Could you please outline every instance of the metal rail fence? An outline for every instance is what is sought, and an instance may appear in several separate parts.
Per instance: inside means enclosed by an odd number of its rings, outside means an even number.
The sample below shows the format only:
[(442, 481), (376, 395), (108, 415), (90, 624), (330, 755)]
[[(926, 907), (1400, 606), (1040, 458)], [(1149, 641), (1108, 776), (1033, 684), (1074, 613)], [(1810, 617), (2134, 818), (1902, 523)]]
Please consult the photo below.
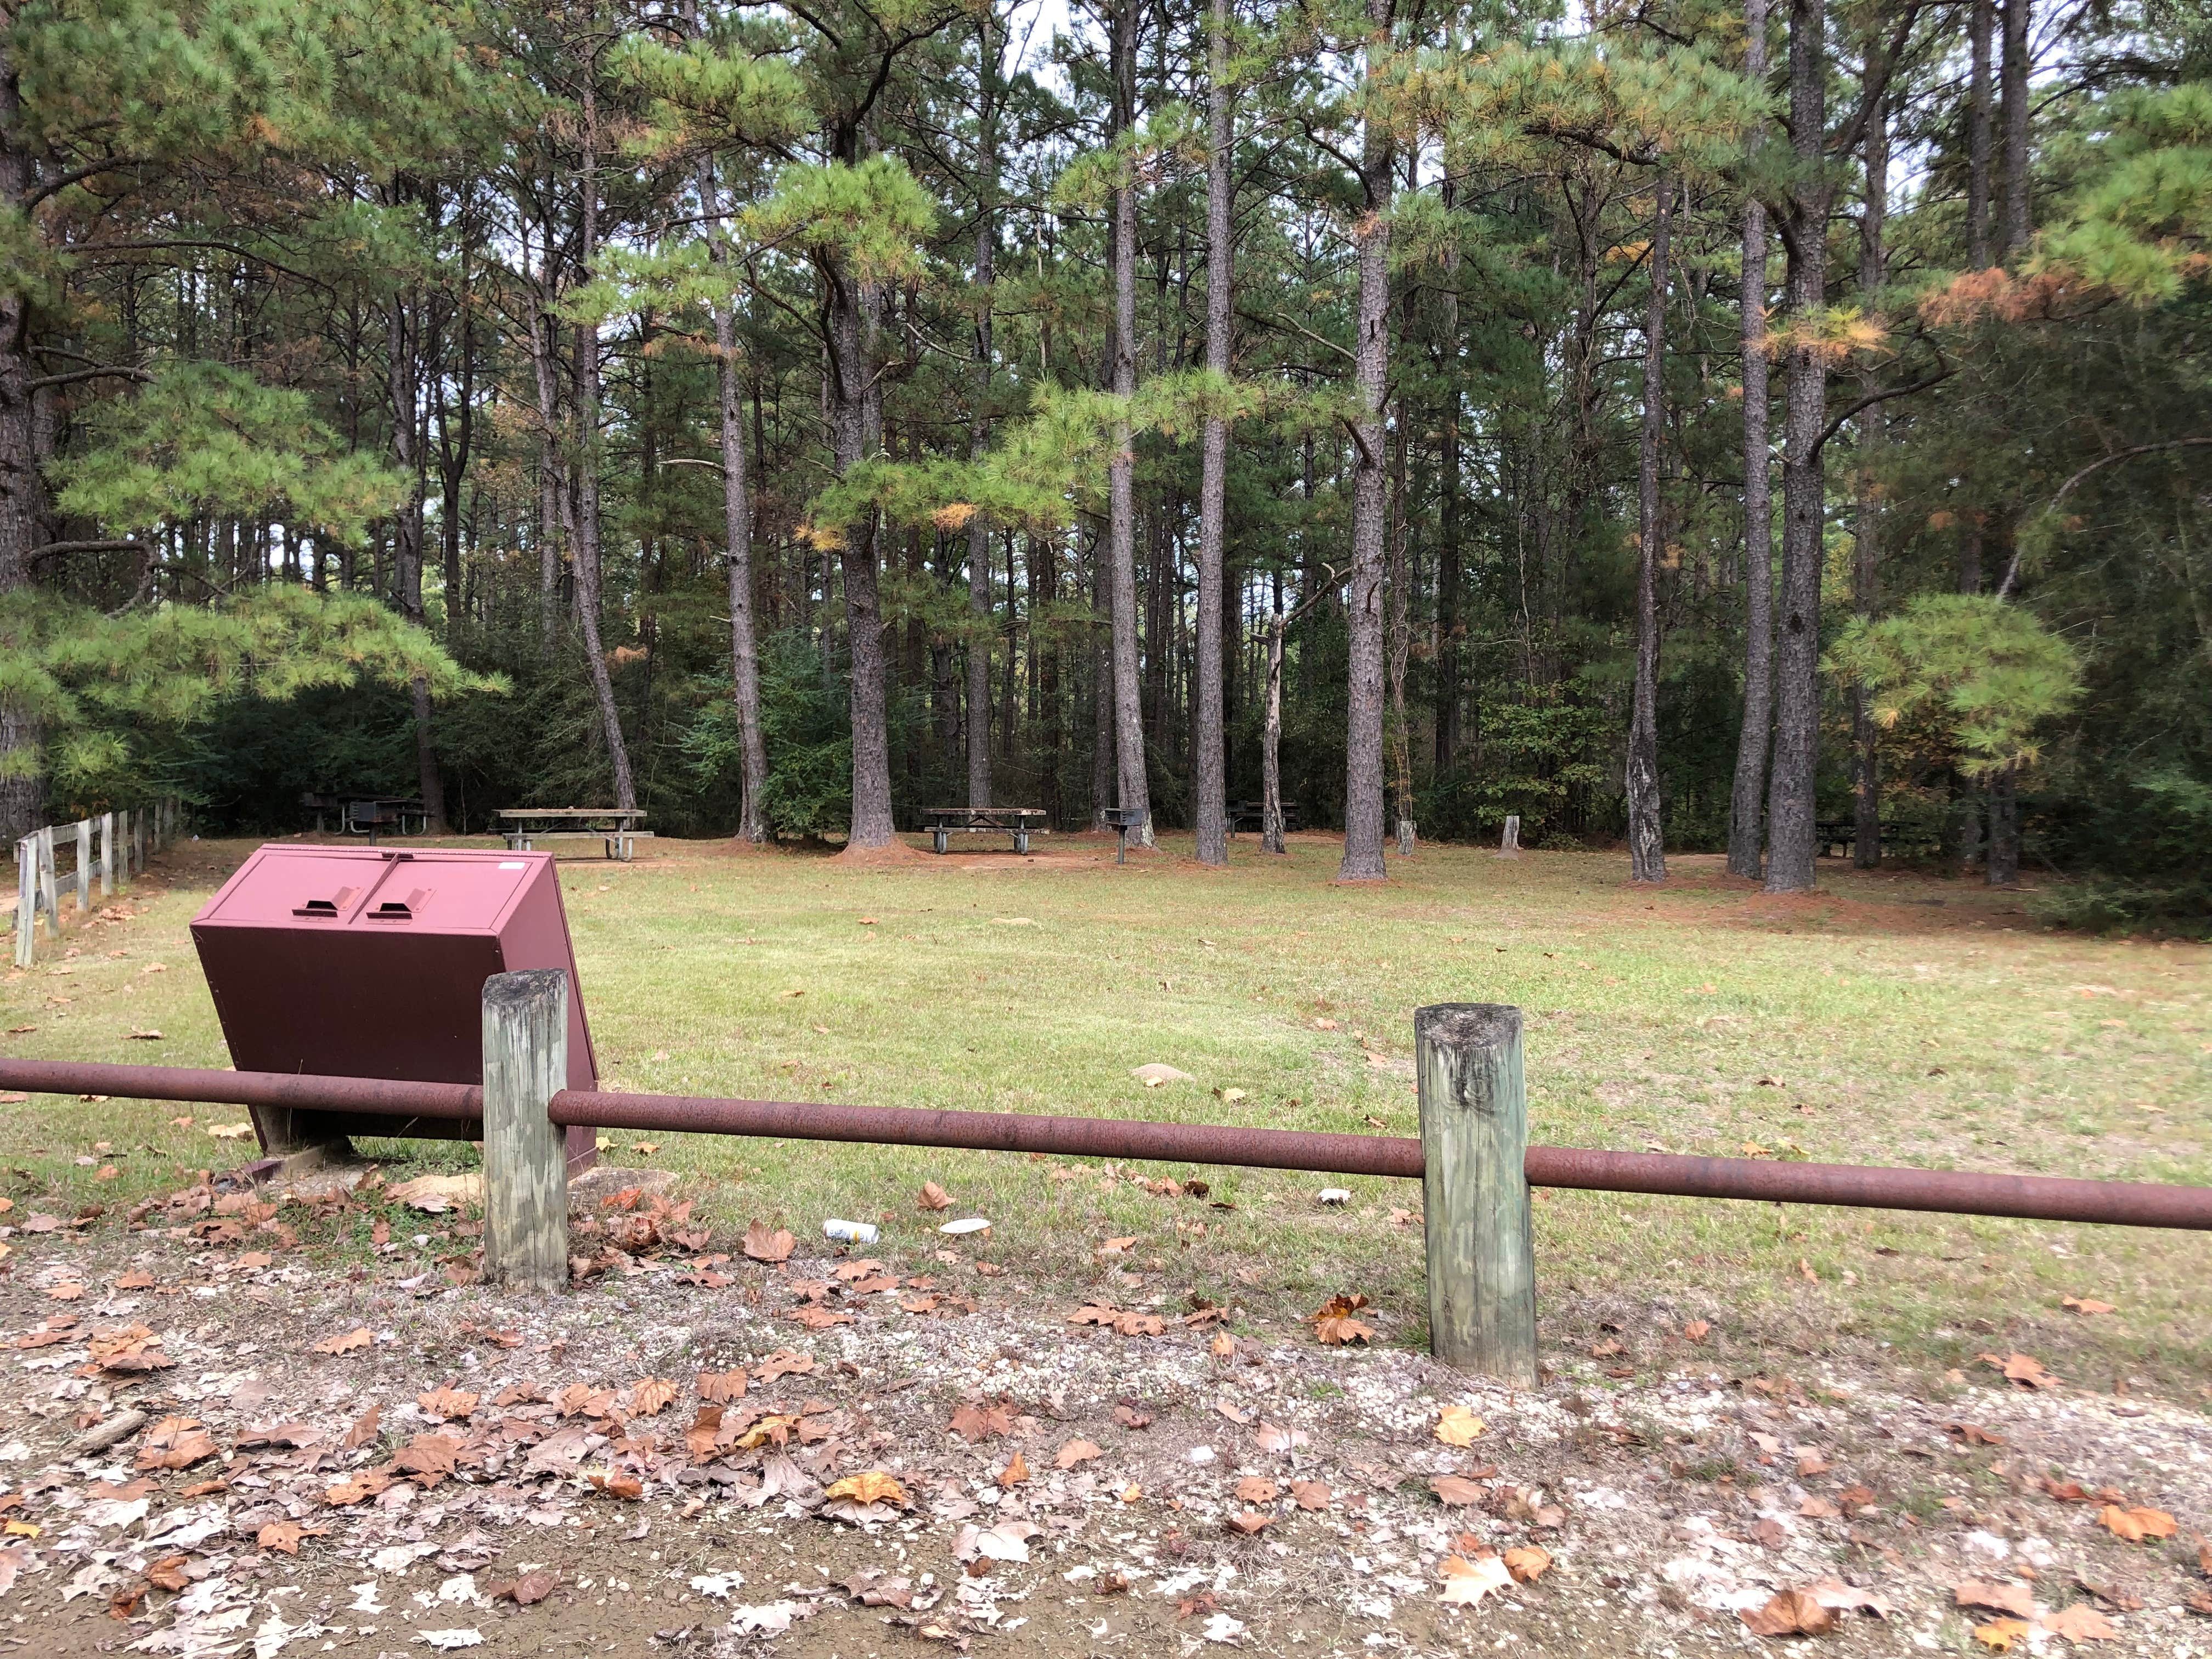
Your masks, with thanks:
[(621, 1093), (565, 1088), (568, 980), (558, 969), (494, 975), (483, 988), (483, 1085), (0, 1059), (0, 1087), (40, 1093), (83, 1094), (372, 1116), (401, 1136), (415, 1123), (481, 1122), (485, 1145), (486, 1273), (496, 1282), (552, 1290), (566, 1283), (568, 1240), (564, 1129), (570, 1124), (659, 1133), (699, 1133), (1358, 1174), (1422, 1180), (1431, 1348), (1449, 1364), (1528, 1383), (1537, 1375), (1529, 1191), (1534, 1187), (1880, 1208), (2082, 1223), (2212, 1231), (2212, 1188), (1988, 1173), (1638, 1153), (1528, 1145), (1519, 1010), (1488, 1005), (1445, 1005), (1419, 1010), (1415, 1022), (1421, 1137), (1412, 1139), (1143, 1121)]

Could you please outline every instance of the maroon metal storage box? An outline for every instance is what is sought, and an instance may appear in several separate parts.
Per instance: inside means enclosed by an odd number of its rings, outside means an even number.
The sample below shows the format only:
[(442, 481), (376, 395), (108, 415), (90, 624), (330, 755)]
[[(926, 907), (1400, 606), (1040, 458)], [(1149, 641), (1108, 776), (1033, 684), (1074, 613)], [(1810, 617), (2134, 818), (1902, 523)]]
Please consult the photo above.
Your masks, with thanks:
[[(269, 844), (256, 850), (194, 919), (191, 928), (235, 1067), (245, 1070), (472, 1084), (482, 1082), (481, 994), (485, 979), (498, 973), (535, 969), (563, 969), (569, 975), (568, 1087), (595, 1089), (596, 1067), (552, 854)], [(253, 1109), (263, 1150), (273, 1152), (337, 1142), (350, 1133), (480, 1139), (480, 1123)], [(568, 1132), (571, 1172), (594, 1161), (596, 1132), (576, 1126)]]

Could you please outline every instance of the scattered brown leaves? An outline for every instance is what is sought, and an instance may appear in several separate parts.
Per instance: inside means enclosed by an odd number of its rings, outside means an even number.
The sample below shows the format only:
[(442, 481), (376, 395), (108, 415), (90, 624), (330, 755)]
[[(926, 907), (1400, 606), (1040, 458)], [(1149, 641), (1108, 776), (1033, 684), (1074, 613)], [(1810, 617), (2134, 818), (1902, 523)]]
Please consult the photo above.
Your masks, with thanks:
[(328, 1354), (341, 1354), (368, 1346), (374, 1340), (372, 1331), (364, 1327), (328, 1338), (312, 1346), (314, 1352)]
[(1553, 1559), (1549, 1553), (1540, 1547), (1529, 1546), (1505, 1550), (1502, 1558), (1513, 1579), (1519, 1583), (1533, 1583), (1553, 1565)]
[(1076, 1438), (1063, 1443), (1054, 1459), (1055, 1468), (1064, 1471), (1071, 1469), (1083, 1462), (1103, 1455), (1103, 1449), (1088, 1439)]
[(2118, 1641), (2121, 1634), (2105, 1615), (2087, 1602), (2078, 1602), (2061, 1611), (2045, 1613), (2039, 1622), (2043, 1629), (2077, 1644), (2095, 1641)]
[(933, 1181), (925, 1182), (918, 1195), (918, 1207), (927, 1212), (941, 1211), (950, 1207), (952, 1202), (951, 1197), (943, 1187)]
[(865, 1505), (885, 1503), (904, 1507), (910, 1502), (902, 1483), (886, 1472), (869, 1471), (842, 1478), (832, 1484), (824, 1493), (827, 1500), (847, 1500)]
[(492, 1601), (509, 1600), (520, 1606), (530, 1606), (544, 1601), (558, 1583), (557, 1577), (550, 1570), (538, 1569), (510, 1580), (501, 1581), (488, 1587), (486, 1593)]
[(1371, 1327), (1351, 1316), (1369, 1304), (1365, 1295), (1339, 1293), (1308, 1317), (1319, 1340), (1326, 1346), (1370, 1342), (1376, 1334)]
[(442, 1387), (417, 1395), (416, 1401), (418, 1407), (433, 1417), (447, 1421), (466, 1419), (473, 1413), (481, 1400), (477, 1394)]

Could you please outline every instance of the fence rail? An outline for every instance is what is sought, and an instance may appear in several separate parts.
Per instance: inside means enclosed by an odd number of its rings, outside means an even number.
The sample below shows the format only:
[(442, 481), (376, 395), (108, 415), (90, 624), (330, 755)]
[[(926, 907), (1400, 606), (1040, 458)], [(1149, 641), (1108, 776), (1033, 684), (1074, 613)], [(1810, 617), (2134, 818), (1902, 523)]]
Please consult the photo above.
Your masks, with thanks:
[(321, 1112), (324, 1135), (367, 1131), (404, 1134), (412, 1122), (481, 1121), (485, 1142), (486, 1272), (495, 1282), (551, 1290), (567, 1282), (566, 1127), (574, 1125), (1361, 1174), (1421, 1180), (1431, 1348), (1449, 1363), (1512, 1382), (1536, 1378), (1534, 1260), (1528, 1194), (1536, 1187), (1882, 1208), (2074, 1222), (2212, 1231), (2212, 1188), (2040, 1176), (1625, 1152), (1528, 1145), (1519, 1010), (1484, 1005), (1446, 1005), (1418, 1010), (1414, 1029), (1422, 1136), (1419, 1139), (1212, 1125), (566, 1090), (567, 975), (556, 970), (493, 975), (483, 990), (483, 1085), (0, 1058), (0, 1087), (28, 1091), (239, 1105), (269, 1113), (264, 1124), (313, 1124)]
[[(108, 812), (66, 825), (43, 827), (16, 842), (17, 898), (14, 918), (15, 966), (27, 967), (33, 963), (38, 919), (43, 913), (52, 935), (60, 933), (62, 895), (73, 894), (77, 913), (88, 911), (95, 878), (101, 899), (111, 897), (118, 883), (143, 871), (148, 856), (173, 841), (180, 818), (180, 805), (175, 797), (163, 797), (145, 807)], [(74, 866), (65, 877), (57, 873), (55, 852), (58, 835), (74, 852)]]

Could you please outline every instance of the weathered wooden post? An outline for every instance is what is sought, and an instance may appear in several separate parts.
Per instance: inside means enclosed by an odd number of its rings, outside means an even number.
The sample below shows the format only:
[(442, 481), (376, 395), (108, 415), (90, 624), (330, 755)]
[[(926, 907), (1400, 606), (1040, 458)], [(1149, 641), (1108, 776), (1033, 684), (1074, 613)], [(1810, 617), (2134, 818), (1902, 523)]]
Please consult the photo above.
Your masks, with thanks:
[(1520, 1010), (1499, 1005), (1446, 1004), (1418, 1009), (1415, 1022), (1419, 1110), (1425, 1163), (1424, 1217), (1431, 1352), (1445, 1363), (1516, 1385), (1533, 1386), (1538, 1381), (1530, 1198), (1525, 1171), (1527, 1115)]
[(116, 815), (112, 810), (102, 814), (99, 821), (99, 865), (100, 874), (100, 896), (104, 902), (112, 896), (116, 877)]
[(568, 1282), (568, 1215), (565, 1132), (548, 1119), (548, 1102), (568, 1084), (568, 975), (561, 969), (538, 969), (490, 975), (483, 991), (483, 1096), (485, 1221), (483, 1267), (488, 1281), (509, 1287), (556, 1290)]
[(28, 968), (33, 961), (38, 895), (36, 835), (20, 839), (16, 845), (18, 895), (15, 926), (15, 964), (19, 968)]
[(89, 820), (79, 820), (73, 825), (76, 851), (76, 908), (82, 914), (88, 910), (90, 900), (90, 875), (92, 865), (93, 826)]
[(131, 815), (134, 869), (137, 873), (143, 873), (146, 867), (149, 848), (149, 810), (143, 806), (134, 810)]
[(1521, 849), (1519, 843), (1520, 817), (1516, 815), (1508, 815), (1505, 820), (1498, 857), (1518, 857)]
[(37, 832), (36, 843), (39, 895), (52, 933), (58, 937), (60, 930), (58, 892), (53, 852), (53, 828), (47, 825)]

